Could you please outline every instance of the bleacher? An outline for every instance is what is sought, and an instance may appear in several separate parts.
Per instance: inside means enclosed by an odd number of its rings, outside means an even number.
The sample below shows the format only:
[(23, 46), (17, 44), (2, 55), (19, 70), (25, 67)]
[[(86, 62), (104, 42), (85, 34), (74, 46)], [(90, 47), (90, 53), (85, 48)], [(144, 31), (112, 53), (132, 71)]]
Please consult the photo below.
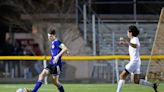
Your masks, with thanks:
[[(107, 24), (105, 25), (111, 28), (111, 30), (101, 30), (99, 35), (100, 39), (99, 41), (100, 55), (113, 55), (111, 54), (120, 55), (128, 55), (128, 47), (124, 46), (118, 44), (120, 37), (123, 37), (127, 38), (127, 34), (128, 26), (131, 25), (130, 23), (128, 24)], [(142, 55), (150, 55), (151, 50), (155, 34), (157, 24), (140, 24), (139, 26), (140, 32), (139, 39), (141, 44), (140, 53)]]

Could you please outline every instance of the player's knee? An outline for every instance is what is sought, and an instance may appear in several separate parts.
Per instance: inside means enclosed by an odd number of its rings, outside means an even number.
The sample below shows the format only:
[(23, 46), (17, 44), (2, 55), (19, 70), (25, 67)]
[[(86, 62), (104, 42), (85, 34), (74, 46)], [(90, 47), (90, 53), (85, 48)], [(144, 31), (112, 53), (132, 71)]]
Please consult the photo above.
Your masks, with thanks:
[(57, 82), (56, 81), (52, 82), (55, 84), (53, 85), (57, 85)]
[(126, 74), (123, 72), (122, 72), (119, 77), (121, 77), (119, 78), (124, 80), (126, 78)]
[(137, 79), (135, 79), (134, 82), (135, 84), (139, 84), (139, 80)]
[(119, 79), (124, 79), (124, 75), (122, 74), (121, 73), (119, 77), (121, 78)]
[(39, 74), (39, 80), (42, 80), (43, 78), (42, 74)]
[(57, 81), (53, 81), (54, 85), (58, 86), (59, 84), (59, 82)]
[(39, 76), (40, 77), (44, 77), (46, 75), (44, 73), (40, 73)]
[(42, 72), (41, 74), (40, 72), (39, 77), (43, 76)]

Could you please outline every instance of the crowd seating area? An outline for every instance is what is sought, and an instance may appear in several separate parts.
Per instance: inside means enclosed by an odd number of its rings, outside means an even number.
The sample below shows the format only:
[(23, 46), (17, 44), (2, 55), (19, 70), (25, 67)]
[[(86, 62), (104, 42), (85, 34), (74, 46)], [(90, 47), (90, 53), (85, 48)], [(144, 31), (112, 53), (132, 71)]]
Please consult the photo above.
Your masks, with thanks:
[[(106, 26), (107, 26), (112, 30), (107, 30), (102, 28), (102, 30), (100, 30), (99, 35), (100, 39), (99, 37), (99, 45), (100, 55), (113, 55), (111, 54), (120, 55), (128, 55), (128, 47), (124, 46), (119, 44), (120, 37), (122, 37), (127, 38), (127, 34), (128, 26), (131, 24), (106, 24)], [(156, 30), (156, 28), (157, 24), (140, 24), (139, 26), (140, 32), (139, 39), (141, 44), (140, 53), (142, 55), (150, 55), (151, 50), (153, 43), (154, 38)]]

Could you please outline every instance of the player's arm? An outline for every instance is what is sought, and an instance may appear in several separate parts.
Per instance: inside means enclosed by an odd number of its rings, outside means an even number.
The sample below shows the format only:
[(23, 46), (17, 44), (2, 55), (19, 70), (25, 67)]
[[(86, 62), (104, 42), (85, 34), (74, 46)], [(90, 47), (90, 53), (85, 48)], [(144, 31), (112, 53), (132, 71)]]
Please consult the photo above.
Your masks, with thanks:
[(137, 44), (132, 43), (131, 44), (130, 39), (124, 39), (122, 36), (120, 39), (120, 42), (118, 43), (123, 44), (129, 46), (129, 45), (134, 48), (137, 48)]
[(130, 40), (122, 37), (120, 37), (120, 39), (119, 44), (122, 45), (129, 46)]
[(134, 48), (137, 48), (138, 43), (137, 45), (138, 41), (138, 39), (135, 38), (133, 39), (130, 41), (129, 40), (129, 45)]
[(54, 57), (54, 63), (57, 63), (60, 56), (66, 52), (68, 52), (68, 50), (66, 46), (62, 43), (59, 45), (59, 48), (63, 49)]
[(128, 46), (129, 45), (134, 48), (137, 48), (137, 44), (131, 43), (130, 40), (125, 40), (125, 42)]
[(68, 55), (69, 51), (68, 49), (62, 42), (59, 47), (62, 49), (58, 55), (59, 57), (66, 52)]
[(130, 42), (130, 40), (126, 40), (126, 43), (132, 47), (135, 48), (137, 48), (137, 44), (133, 43)]
[(137, 48), (137, 44), (129, 43), (130, 46), (134, 48)]

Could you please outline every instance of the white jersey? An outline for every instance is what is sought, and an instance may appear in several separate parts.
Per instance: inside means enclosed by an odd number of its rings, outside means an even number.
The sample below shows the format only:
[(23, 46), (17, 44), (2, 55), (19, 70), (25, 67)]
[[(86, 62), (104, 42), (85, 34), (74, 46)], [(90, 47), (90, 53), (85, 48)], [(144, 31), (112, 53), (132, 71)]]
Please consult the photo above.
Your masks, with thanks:
[(135, 44), (137, 44), (137, 47), (135, 48), (129, 45), (129, 51), (130, 59), (130, 63), (140, 63), (141, 62), (140, 57), (139, 51), (140, 47), (140, 43), (138, 37), (133, 37), (130, 41), (130, 43)]

